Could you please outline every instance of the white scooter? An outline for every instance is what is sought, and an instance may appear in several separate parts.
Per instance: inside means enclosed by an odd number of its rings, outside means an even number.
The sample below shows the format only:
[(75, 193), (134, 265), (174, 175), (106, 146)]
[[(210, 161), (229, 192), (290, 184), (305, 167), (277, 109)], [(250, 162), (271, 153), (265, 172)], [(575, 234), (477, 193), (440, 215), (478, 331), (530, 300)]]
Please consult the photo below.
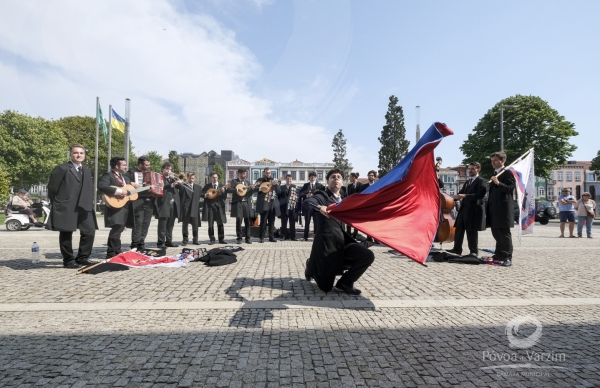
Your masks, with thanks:
[(38, 220), (43, 216), (43, 222), (41, 222), (37, 225), (32, 223), (27, 214), (22, 214), (12, 211), (10, 201), (5, 207), (4, 212), (6, 216), (4, 223), (8, 231), (28, 230), (32, 226), (40, 228), (44, 228), (49, 219), (50, 205), (47, 200), (42, 200), (41, 204), (34, 203), (32, 206), (33, 211)]

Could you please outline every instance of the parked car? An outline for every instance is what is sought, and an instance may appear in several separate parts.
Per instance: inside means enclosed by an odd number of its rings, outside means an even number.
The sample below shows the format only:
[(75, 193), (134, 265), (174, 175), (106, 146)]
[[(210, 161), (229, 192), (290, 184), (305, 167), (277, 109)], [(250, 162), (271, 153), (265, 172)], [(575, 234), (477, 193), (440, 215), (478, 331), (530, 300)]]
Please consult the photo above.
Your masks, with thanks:
[[(550, 219), (554, 219), (557, 218), (557, 212), (555, 207), (551, 202), (543, 201), (535, 201), (535, 221), (543, 225), (548, 224)], [(514, 206), (514, 218), (516, 223), (519, 223), (520, 215), (520, 210), (518, 205), (515, 201)]]

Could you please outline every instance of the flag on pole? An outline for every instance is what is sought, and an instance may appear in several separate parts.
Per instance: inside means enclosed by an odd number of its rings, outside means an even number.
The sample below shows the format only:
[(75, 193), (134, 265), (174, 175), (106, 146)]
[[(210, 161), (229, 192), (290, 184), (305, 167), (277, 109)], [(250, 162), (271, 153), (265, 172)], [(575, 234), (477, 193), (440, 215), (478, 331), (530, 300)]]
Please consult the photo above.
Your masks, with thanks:
[(533, 232), (533, 227), (535, 219), (535, 195), (534, 172), (534, 150), (532, 147), (526, 156), (522, 157), (514, 163), (508, 169), (514, 176), (516, 181), (517, 197), (520, 210), (520, 227), (518, 233), (519, 242), (522, 234), (529, 234)]
[(106, 124), (103, 118), (102, 111), (100, 106), (98, 103), (98, 113), (97, 117), (98, 123), (102, 128), (102, 130), (104, 138), (105, 143), (106, 143), (107, 137), (107, 132), (108, 132)]
[(440, 218), (440, 192), (434, 158), (434, 150), (443, 138), (453, 134), (452, 130), (443, 123), (435, 122), (426, 132), (413, 148), (400, 162), (395, 168), (374, 184), (361, 193), (349, 196), (339, 203), (328, 206), (332, 216), (353, 227), (420, 263), (425, 262), (436, 234)]
[(125, 121), (120, 115), (119, 116), (113, 108), (112, 111), (112, 122), (111, 124), (112, 128), (117, 129), (124, 133), (125, 129)]

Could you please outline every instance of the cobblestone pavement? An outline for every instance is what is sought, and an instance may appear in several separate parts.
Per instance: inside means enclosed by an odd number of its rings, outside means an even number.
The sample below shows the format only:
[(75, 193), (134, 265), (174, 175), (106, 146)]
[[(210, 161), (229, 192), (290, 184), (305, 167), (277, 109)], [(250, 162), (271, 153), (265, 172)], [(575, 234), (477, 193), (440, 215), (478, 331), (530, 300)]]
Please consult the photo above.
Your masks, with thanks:
[[(576, 386), (587, 387), (600, 386), (600, 268), (600, 239), (558, 239), (558, 225), (536, 226), (534, 235), (523, 236), (520, 246), (515, 236), (514, 265), (509, 268), (432, 263), (426, 267), (388, 252), (386, 247), (373, 247), (377, 260), (356, 285), (364, 291), (360, 298), (322, 292), (303, 278), (304, 263), (310, 252), (311, 242), (284, 242), (244, 245), (235, 265), (209, 268), (195, 262), (178, 269), (144, 269), (79, 276), (63, 268), (58, 248), (58, 234), (46, 231), (7, 232), (0, 228), (0, 386), (48, 385), (53, 386), (290, 386), (339, 387), (366, 386)], [(510, 348), (505, 326), (512, 318), (534, 316), (542, 330), (538, 342), (526, 349)], [(45, 257), (40, 265), (30, 264), (28, 247), (37, 240)], [(108, 229), (97, 231), (94, 258), (103, 257)], [(489, 232), (480, 233), (480, 248), (493, 248), (493, 241)], [(532, 323), (520, 327), (521, 336), (535, 335)], [(226, 227), (226, 240), (235, 242), (233, 224)], [(156, 238), (154, 221), (148, 243)], [(124, 242), (128, 243), (129, 231), (124, 232)], [(174, 239), (182, 239), (178, 229)]]

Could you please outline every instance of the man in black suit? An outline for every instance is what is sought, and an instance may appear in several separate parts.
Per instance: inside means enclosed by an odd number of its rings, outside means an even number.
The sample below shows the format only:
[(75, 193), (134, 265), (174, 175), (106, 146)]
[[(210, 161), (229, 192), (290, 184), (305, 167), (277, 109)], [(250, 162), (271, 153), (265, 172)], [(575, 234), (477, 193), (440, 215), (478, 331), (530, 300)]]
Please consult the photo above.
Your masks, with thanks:
[(513, 175), (510, 171), (506, 171), (500, 175), (499, 174), (505, 170), (504, 165), (506, 158), (506, 154), (502, 151), (493, 153), (490, 157), (492, 165), (495, 171), (491, 179), (486, 210), (486, 220), (487, 226), (491, 228), (492, 234), (496, 242), (495, 254), (491, 257), (495, 260), (501, 261), (503, 266), (511, 266), (513, 249), (511, 233), (511, 229), (514, 225), (514, 214), (513, 193), (516, 186), (516, 182)]
[[(230, 187), (227, 191), (228, 193), (232, 193), (231, 208), (230, 216), (236, 219), (236, 231), (237, 243), (241, 245), (242, 239), (242, 220), (244, 221), (245, 227), (245, 241), (247, 244), (251, 244), (250, 235), (250, 210), (251, 212), (250, 203), (252, 195), (255, 191), (254, 189), (250, 187), (250, 182), (246, 179), (247, 173), (247, 169), (240, 168), (237, 173), (238, 178), (231, 181)], [(236, 187), (240, 184), (247, 187), (245, 195), (240, 195)]]
[[(297, 214), (298, 196), (297, 186), (292, 183), (292, 175), (288, 174), (286, 177), (286, 184), (280, 186), (280, 192), (279, 197), (282, 226), (281, 230), (284, 240), (288, 239), (296, 242), (296, 228), (295, 226)], [(287, 228), (289, 223), (289, 229)]]
[[(51, 203), (51, 209), (47, 229), (59, 231), (59, 241), (61, 253), (63, 257), (63, 264), (65, 268), (78, 268), (82, 265), (95, 264), (89, 258), (91, 254), (97, 225), (93, 201), (94, 193), (94, 186), (91, 174), (88, 168), (82, 165), (85, 158), (85, 151), (82, 145), (75, 144), (70, 147), (70, 161), (54, 168), (50, 176), (48, 186), (48, 197)], [(72, 234), (78, 228), (80, 232), (80, 238), (77, 256), (73, 256), (72, 241)]]
[(277, 180), (273, 179), (271, 175), (271, 171), (268, 167), (263, 170), (263, 177), (258, 179), (256, 183), (259, 185), (266, 182), (271, 182), (271, 189), (265, 193), (266, 192), (258, 191), (256, 206), (256, 210), (260, 215), (260, 238), (259, 242), (263, 243), (268, 223), (268, 236), (270, 242), (276, 242), (274, 237), (275, 221), (275, 217), (280, 215), (280, 210), (278, 196), (280, 192), (280, 188)]
[(455, 221), (455, 229), (454, 247), (447, 252), (453, 253), (458, 255), (462, 255), (462, 248), (465, 232), (466, 232), (469, 250), (471, 256), (478, 256), (478, 231), (482, 231), (486, 229), (485, 220), (485, 203), (484, 198), (487, 191), (487, 184), (485, 180), (479, 176), (481, 165), (477, 162), (471, 162), (467, 168), (469, 179), (463, 186), (457, 195), (453, 196), (455, 200), (461, 200), (460, 208)]
[[(356, 193), (360, 193), (362, 190), (362, 184), (357, 181), (359, 174), (358, 172), (352, 172), (349, 176), (350, 183), (347, 186), (347, 196), (349, 196)], [(351, 225), (346, 225), (346, 232), (352, 235), (352, 237), (356, 239), (358, 232), (355, 228), (353, 234)]]
[[(320, 190), (324, 190), (326, 188), (320, 183), (316, 182), (317, 173), (312, 170), (309, 174), (309, 182), (305, 183), (302, 188), (300, 192), (300, 196), (303, 202), (304, 201), (313, 196), (316, 191)], [(305, 218), (304, 241), (307, 241), (310, 228), (310, 223), (313, 216), (313, 212), (311, 208), (303, 206), (302, 211)]]
[[(131, 228), (131, 241), (130, 248), (140, 251), (145, 249), (145, 239), (148, 233), (154, 209), (154, 197), (147, 191), (138, 192), (138, 198), (134, 201), (130, 201), (126, 227)], [(150, 162), (149, 158), (145, 156), (140, 156), (137, 161), (137, 168), (129, 171), (125, 174), (131, 182), (136, 182), (135, 173), (142, 173), (150, 170)]]
[[(113, 157), (110, 161), (111, 171), (104, 174), (98, 183), (98, 189), (104, 193), (119, 198), (123, 198), (131, 193), (122, 187), (132, 183), (125, 173), (127, 170), (127, 164), (125, 159), (121, 157)], [(122, 253), (121, 248), (121, 234), (125, 227), (127, 220), (127, 216), (129, 207), (126, 205), (121, 208), (112, 208), (107, 204), (104, 215), (104, 219), (105, 227), (111, 228), (108, 237), (106, 259), (110, 258)], [(136, 182), (133, 185), (134, 188), (140, 187)]]
[[(205, 185), (202, 191), (205, 197), (202, 214), (202, 220), (208, 222), (209, 245), (213, 245), (215, 242), (214, 227), (214, 222), (217, 221), (218, 235), (218, 240), (220, 244), (224, 244), (228, 243), (224, 239), (224, 225), (227, 221), (226, 216), (226, 212), (225, 201), (227, 197), (227, 193), (224, 186), (219, 185), (218, 181), (219, 177), (216, 172), (212, 172), (210, 175), (211, 182)], [(212, 199), (207, 198), (207, 192), (211, 189), (215, 189), (218, 193), (216, 197)]]
[(199, 204), (202, 193), (202, 187), (195, 183), (196, 176), (194, 172), (189, 172), (187, 175), (187, 182), (182, 182), (179, 192), (182, 209), (181, 213), (181, 217), (178, 222), (182, 222), (182, 232), (183, 238), (182, 245), (187, 245), (189, 241), (189, 224), (191, 223), (192, 227), (193, 245), (199, 245), (198, 236), (199, 218)]
[[(368, 172), (367, 179), (368, 177), (368, 182), (362, 186), (361, 191), (361, 192), (365, 190), (374, 184), (377, 176), (377, 172), (375, 170), (371, 170)], [(372, 242), (375, 244), (379, 244), (378, 240), (374, 240), (371, 236), (367, 235), (367, 241)]]
[(169, 162), (164, 162), (161, 168), (163, 176), (163, 196), (156, 199), (154, 211), (155, 218), (158, 218), (158, 239), (157, 248), (176, 247), (179, 245), (173, 243), (172, 236), (175, 220), (179, 218), (181, 210), (179, 193), (178, 189), (182, 183), (172, 175), (172, 164)]
[(332, 169), (327, 174), (327, 189), (317, 192), (303, 203), (303, 207), (314, 208), (316, 232), (311, 251), (310, 258), (306, 261), (305, 278), (309, 280), (314, 279), (321, 290), (328, 292), (333, 288), (336, 276), (342, 275), (335, 285), (335, 290), (353, 295), (358, 295), (362, 292), (353, 285), (374, 261), (374, 254), (367, 248), (360, 244), (345, 232), (342, 222), (330, 216), (327, 206), (341, 201), (340, 189), (343, 185), (343, 172), (339, 169)]

